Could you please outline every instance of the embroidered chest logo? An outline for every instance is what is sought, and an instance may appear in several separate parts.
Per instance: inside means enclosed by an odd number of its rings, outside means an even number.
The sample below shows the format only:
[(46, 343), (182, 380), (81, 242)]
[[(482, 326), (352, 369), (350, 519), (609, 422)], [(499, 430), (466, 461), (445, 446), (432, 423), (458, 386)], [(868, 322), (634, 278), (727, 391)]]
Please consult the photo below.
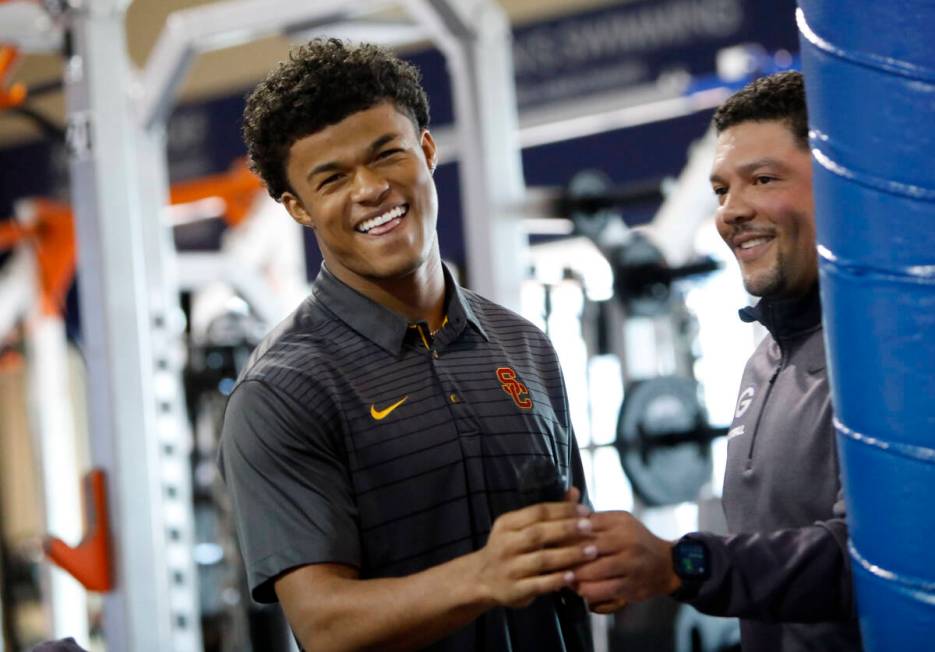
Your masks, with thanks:
[(408, 395), (393, 404), (381, 410), (377, 410), (376, 404), (371, 405), (370, 413), (372, 418), (378, 421), (383, 419), (406, 401), (408, 397)]
[(530, 409), (533, 404), (526, 386), (517, 379), (516, 373), (512, 368), (506, 367), (501, 367), (496, 370), (497, 376), (501, 384), (502, 389), (512, 398), (517, 406), (522, 409)]
[(749, 386), (740, 394), (737, 407), (735, 414), (735, 418), (739, 418), (742, 417), (749, 407), (755, 395), (755, 389), (753, 386)]

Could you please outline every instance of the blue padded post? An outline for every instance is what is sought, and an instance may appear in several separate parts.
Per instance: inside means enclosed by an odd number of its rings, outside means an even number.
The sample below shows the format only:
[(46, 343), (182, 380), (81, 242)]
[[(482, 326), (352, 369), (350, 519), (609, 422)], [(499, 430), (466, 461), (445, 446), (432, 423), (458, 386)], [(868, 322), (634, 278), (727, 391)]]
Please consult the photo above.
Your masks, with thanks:
[(851, 559), (865, 648), (872, 652), (935, 649), (935, 3), (930, 0), (852, 0), (846, 3), (823, 0), (800, 0), (797, 14), (810, 117), (822, 297), (832, 388), (848, 509)]

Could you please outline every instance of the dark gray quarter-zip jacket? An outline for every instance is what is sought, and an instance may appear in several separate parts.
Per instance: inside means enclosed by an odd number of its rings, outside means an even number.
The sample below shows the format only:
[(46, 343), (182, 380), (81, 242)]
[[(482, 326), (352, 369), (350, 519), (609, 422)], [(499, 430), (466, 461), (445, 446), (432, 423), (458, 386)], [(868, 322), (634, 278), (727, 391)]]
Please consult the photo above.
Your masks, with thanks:
[(854, 606), (846, 544), (847, 534), (827, 374), (817, 285), (806, 297), (793, 300), (762, 300), (754, 307), (741, 310), (741, 319), (762, 322), (769, 332), (751, 357), (744, 372), (735, 416), (729, 432), (723, 503), (731, 536), (723, 537), (705, 533), (694, 535), (706, 542), (711, 553), (712, 576), (692, 594), (677, 595), (707, 614), (740, 617), (743, 652), (859, 651), (861, 647)]

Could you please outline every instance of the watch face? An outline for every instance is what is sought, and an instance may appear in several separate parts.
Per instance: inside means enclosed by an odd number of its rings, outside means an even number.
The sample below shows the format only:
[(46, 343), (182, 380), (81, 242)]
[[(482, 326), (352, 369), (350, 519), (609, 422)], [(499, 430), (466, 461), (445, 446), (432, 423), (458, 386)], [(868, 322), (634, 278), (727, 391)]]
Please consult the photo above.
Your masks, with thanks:
[(705, 545), (701, 542), (688, 539), (683, 539), (676, 544), (674, 557), (676, 574), (683, 578), (696, 579), (702, 579), (707, 578), (709, 571), (708, 551)]

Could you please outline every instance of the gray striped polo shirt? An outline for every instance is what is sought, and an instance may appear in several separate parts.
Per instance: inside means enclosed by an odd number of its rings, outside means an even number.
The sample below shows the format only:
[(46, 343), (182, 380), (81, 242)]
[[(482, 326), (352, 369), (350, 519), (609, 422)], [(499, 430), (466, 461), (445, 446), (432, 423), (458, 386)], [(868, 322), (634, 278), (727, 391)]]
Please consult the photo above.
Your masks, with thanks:
[[(546, 457), (585, 494), (581, 463), (570, 420), (564, 385), (556, 354), (544, 334), (524, 318), (458, 286), (446, 272), (446, 323), (433, 339), (425, 323), (413, 324), (346, 286), (323, 267), (308, 298), (255, 350), (228, 401), (219, 462), (232, 499), (251, 592), (258, 602), (274, 602), (273, 580), (287, 569), (311, 563), (338, 563), (356, 566), (362, 579), (408, 575), (482, 548), (497, 516), (522, 506), (516, 471), (531, 457)], [(581, 649), (566, 645), (568, 597), (545, 596), (524, 609), (495, 609), (430, 648), (449, 650), (552, 650)], [(583, 605), (569, 605), (582, 618)]]

